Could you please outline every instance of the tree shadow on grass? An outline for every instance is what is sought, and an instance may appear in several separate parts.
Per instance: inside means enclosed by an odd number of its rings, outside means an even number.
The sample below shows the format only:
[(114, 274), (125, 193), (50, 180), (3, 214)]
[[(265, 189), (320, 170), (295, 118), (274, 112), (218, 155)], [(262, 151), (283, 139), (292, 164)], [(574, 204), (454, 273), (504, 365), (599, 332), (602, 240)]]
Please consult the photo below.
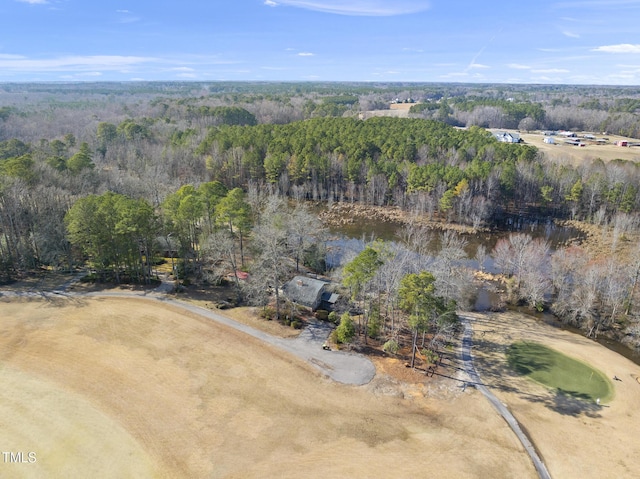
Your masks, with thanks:
[(519, 342), (509, 346), (506, 351), (507, 363), (521, 375), (528, 375), (535, 372), (544, 371), (549, 371), (553, 366), (553, 362), (549, 358), (548, 349), (534, 343)]
[(589, 417), (594, 418), (600, 417), (601, 406), (595, 402), (591, 397), (585, 394), (572, 391), (568, 391), (558, 388), (554, 396), (550, 399), (546, 405), (550, 409), (563, 415), (577, 417), (584, 414)]
[[(536, 353), (527, 357), (528, 365), (524, 364), (520, 367), (516, 364), (511, 366), (505, 356), (509, 348), (502, 344), (494, 342), (485, 337), (481, 338), (475, 337), (474, 342), (474, 363), (484, 385), (493, 390), (501, 391), (514, 394), (528, 402), (540, 404), (561, 415), (576, 417), (583, 415), (593, 418), (599, 417), (603, 406), (597, 404), (591, 397), (586, 394), (565, 390), (548, 388), (527, 378), (532, 369), (530, 365), (534, 363), (539, 368), (552, 367), (548, 360)], [(489, 356), (477, 354), (481, 351)]]

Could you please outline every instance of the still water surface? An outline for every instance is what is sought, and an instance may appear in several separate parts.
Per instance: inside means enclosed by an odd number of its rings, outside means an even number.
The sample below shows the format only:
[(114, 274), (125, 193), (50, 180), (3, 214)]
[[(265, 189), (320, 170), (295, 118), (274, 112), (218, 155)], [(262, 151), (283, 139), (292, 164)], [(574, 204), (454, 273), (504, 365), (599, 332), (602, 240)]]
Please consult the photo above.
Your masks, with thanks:
[[(346, 254), (356, 254), (363, 249), (366, 243), (375, 239), (395, 242), (400, 241), (398, 233), (403, 225), (390, 222), (375, 222), (359, 219), (352, 224), (330, 228), (331, 238), (328, 244), (328, 255), (327, 262), (330, 267), (339, 265)], [(467, 242), (466, 251), (468, 258), (473, 258), (479, 246), (484, 245), (488, 254), (492, 251), (498, 240), (514, 232), (528, 233), (534, 238), (543, 238), (549, 242), (551, 252), (566, 244), (582, 239), (582, 234), (573, 228), (557, 226), (551, 222), (530, 224), (507, 219), (502, 228), (496, 231), (462, 235)], [(581, 335), (585, 334), (578, 329), (564, 324), (551, 314), (545, 313), (532, 313), (528, 308), (516, 308), (520, 313), (529, 315), (554, 327)], [(601, 338), (597, 342), (640, 365), (640, 352), (612, 340)], [(484, 311), (489, 310), (499, 302), (497, 295), (484, 287), (480, 287), (477, 292), (475, 310)], [(434, 230), (428, 249), (435, 256), (440, 248), (439, 232)], [(497, 273), (492, 258), (488, 256), (483, 269), (488, 272)], [(478, 268), (477, 261), (470, 259), (465, 262), (469, 267)]]

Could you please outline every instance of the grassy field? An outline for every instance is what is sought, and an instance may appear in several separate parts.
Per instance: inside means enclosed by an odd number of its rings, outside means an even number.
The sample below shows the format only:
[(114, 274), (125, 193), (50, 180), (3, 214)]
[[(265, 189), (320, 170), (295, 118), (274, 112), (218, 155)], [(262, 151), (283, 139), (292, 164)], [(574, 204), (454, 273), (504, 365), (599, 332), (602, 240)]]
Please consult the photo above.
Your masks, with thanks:
[[(640, 427), (640, 367), (620, 355), (585, 337), (553, 327), (528, 315), (516, 312), (500, 313), (469, 313), (474, 327), (474, 357), (483, 382), (507, 406), (527, 432), (554, 478), (619, 478), (636, 477), (640, 466), (640, 443), (637, 439), (637, 432)], [(519, 373), (509, 365), (507, 352), (514, 343), (531, 345), (538, 344), (546, 348), (525, 348), (521, 363), (528, 370), (545, 368), (574, 371), (581, 375), (580, 390), (584, 391), (584, 382), (589, 380), (591, 369), (562, 365), (565, 360), (553, 366), (551, 358), (567, 357), (601, 372), (614, 390), (614, 394), (607, 404), (599, 404), (594, 400), (545, 386)], [(554, 381), (565, 391), (571, 379), (556, 372)], [(615, 375), (620, 381), (610, 381)]]
[(62, 298), (0, 301), (0, 442), (3, 451), (35, 452), (36, 463), (0, 464), (0, 477), (13, 478), (266, 478), (367, 478), (391, 475), (398, 477), (499, 477), (535, 478), (535, 472), (520, 444), (502, 420), (478, 392), (468, 387), (464, 393), (457, 382), (446, 378), (434, 380), (416, 372), (414, 385), (401, 385), (383, 372), (394, 363), (378, 359), (382, 371), (370, 385), (359, 387), (340, 385), (325, 378), (309, 365), (259, 341), (168, 304), (154, 300), (114, 298)]
[[(445, 376), (429, 378), (405, 368), (399, 359), (373, 358), (379, 373), (371, 384), (360, 388), (332, 383), (305, 363), (249, 337), (166, 303), (148, 299), (60, 297), (56, 299), (0, 300), (0, 443), (5, 451), (35, 452), (36, 463), (0, 464), (0, 477), (22, 478), (119, 477), (172, 478), (278, 478), (379, 477), (389, 472), (400, 478), (427, 474), (431, 477), (536, 477), (535, 470), (514, 436), (480, 393), (446, 376), (455, 375), (456, 367), (444, 370)], [(510, 409), (529, 434), (554, 477), (573, 478), (632, 477), (640, 467), (640, 445), (636, 437), (640, 421), (640, 367), (588, 339), (550, 327), (522, 314), (475, 315), (474, 355), (483, 381)], [(507, 348), (520, 342), (541, 344), (564, 356), (592, 365), (609, 378), (615, 375), (622, 380), (613, 382), (615, 396), (605, 405), (547, 388), (516, 373), (506, 361)], [(398, 370), (405, 374), (407, 383), (398, 382)], [(548, 362), (548, 351), (538, 352)]]
[(538, 343), (522, 341), (514, 343), (506, 351), (508, 364), (519, 373), (543, 385), (574, 397), (583, 399), (593, 402), (599, 399), (604, 403), (611, 399), (613, 395), (613, 385), (603, 373), (582, 362), (569, 357), (559, 352)]

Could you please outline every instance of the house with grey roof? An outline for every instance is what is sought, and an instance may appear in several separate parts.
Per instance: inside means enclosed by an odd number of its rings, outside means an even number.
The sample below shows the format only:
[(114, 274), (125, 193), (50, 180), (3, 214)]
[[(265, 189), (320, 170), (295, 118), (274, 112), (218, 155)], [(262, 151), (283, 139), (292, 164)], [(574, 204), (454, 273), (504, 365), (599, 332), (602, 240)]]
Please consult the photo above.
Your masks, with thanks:
[(328, 281), (301, 276), (295, 276), (292, 280), (285, 284), (282, 288), (283, 293), (288, 299), (297, 304), (308, 307), (313, 310), (321, 309), (329, 309), (331, 305), (338, 299), (338, 295), (332, 293), (326, 290), (330, 283)]
[(508, 143), (519, 143), (522, 141), (520, 135), (516, 133), (508, 132), (498, 132), (494, 133), (494, 135), (499, 142)]

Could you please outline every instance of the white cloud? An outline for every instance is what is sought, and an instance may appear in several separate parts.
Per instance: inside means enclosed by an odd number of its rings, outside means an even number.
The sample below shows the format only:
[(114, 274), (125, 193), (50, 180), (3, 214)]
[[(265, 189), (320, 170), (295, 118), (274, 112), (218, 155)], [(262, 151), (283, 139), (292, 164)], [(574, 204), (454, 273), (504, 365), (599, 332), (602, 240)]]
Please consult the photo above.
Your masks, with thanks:
[(565, 31), (561, 32), (567, 37), (572, 38), (580, 38), (580, 35), (569, 31)]
[(612, 45), (600, 46), (596, 48), (592, 49), (592, 51), (610, 53), (617, 53), (636, 54), (640, 53), (640, 44), (618, 44), (616, 45)]
[(465, 72), (453, 72), (451, 73), (445, 74), (440, 76), (440, 78), (459, 78), (468, 77), (469, 75), (469, 73)]
[(16, 55), (2, 55), (0, 58), (0, 68), (8, 71), (31, 72), (58, 71), (78, 71), (76, 72), (102, 70), (117, 71), (129, 67), (140, 64), (158, 61), (158, 59), (146, 57), (106, 55), (84, 56), (71, 56), (43, 59), (37, 59)]
[(116, 10), (116, 13), (122, 13), (126, 14), (131, 12), (128, 10)]
[(314, 53), (306, 52), (301, 52), (297, 54), (298, 56), (307, 57), (315, 56), (315, 54)]
[(265, 0), (265, 5), (272, 6), (282, 5), (306, 9), (316, 11), (341, 15), (358, 16), (391, 16), (402, 15), (420, 12), (426, 10), (430, 7), (430, 3), (425, 0), (400, 0), (392, 2), (381, 0), (280, 0), (276, 2), (272, 0)]
[(541, 74), (553, 74), (568, 73), (571, 71), (564, 69), (532, 69), (531, 71), (532, 73)]
[(117, 22), (121, 24), (125, 24), (134, 23), (140, 21), (140, 18), (138, 17), (127, 17), (122, 19)]
[(49, 2), (46, 0), (16, 0), (22, 3), (35, 4), (46, 4)]
[(471, 69), (487, 69), (491, 68), (490, 66), (482, 64), (477, 63), (473, 63), (468, 67)]
[(520, 70), (530, 70), (532, 67), (525, 65), (521, 64), (513, 63), (508, 65), (508, 68)]
[(188, 67), (176, 67), (171, 69), (173, 71), (190, 72), (196, 71), (195, 70), (195, 69)]
[(638, 6), (638, 0), (588, 0), (584, 1), (563, 2), (556, 4), (555, 8), (585, 9), (590, 8), (606, 8), (608, 9), (613, 7), (622, 8), (627, 7), (634, 8)]

